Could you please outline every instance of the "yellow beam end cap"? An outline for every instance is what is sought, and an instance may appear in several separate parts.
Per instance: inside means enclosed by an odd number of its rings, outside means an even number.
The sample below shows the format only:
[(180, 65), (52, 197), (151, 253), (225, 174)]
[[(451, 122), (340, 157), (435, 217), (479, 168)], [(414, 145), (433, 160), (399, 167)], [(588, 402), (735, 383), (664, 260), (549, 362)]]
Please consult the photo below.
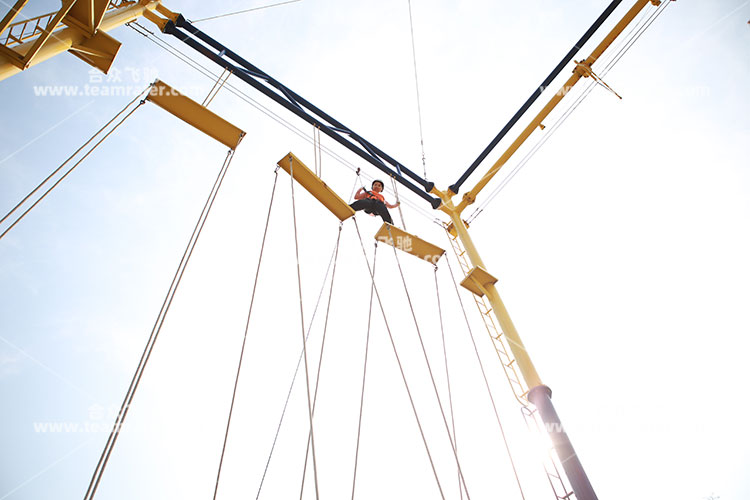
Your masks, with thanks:
[(292, 174), (295, 180), (327, 208), (337, 217), (342, 221), (354, 215), (355, 211), (324, 182), (292, 153), (290, 152), (281, 159), (277, 164), (288, 173)]

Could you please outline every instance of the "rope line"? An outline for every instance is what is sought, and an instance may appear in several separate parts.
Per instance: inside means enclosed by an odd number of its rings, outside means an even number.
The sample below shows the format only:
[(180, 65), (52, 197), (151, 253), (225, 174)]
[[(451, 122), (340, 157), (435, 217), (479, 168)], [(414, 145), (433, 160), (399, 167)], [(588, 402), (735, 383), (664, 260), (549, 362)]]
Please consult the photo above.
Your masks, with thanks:
[(310, 430), (310, 438), (312, 450), (316, 498), (319, 499), (319, 487), (317, 473), (317, 467), (313, 426), (313, 415), (310, 391), (310, 386), (309, 367), (307, 353), (307, 340), (305, 334), (304, 315), (302, 291), (298, 236), (296, 214), (296, 208), (294, 188), (293, 166), (293, 162), (290, 156), (289, 162), (290, 164), (290, 172), (291, 194), (293, 222), (295, 242), (295, 249), (299, 296), (300, 316), (306, 379), (306, 389), (308, 405), (308, 410)]
[(447, 264), (456, 293), (467, 327), (472, 344), (492, 406), (504, 444), (508, 456), (512, 467), (513, 471), (522, 499), (526, 500), (523, 489), (516, 467), (499, 414), (489, 383), (489, 381), (482, 361), (479, 352), (473, 332), (471, 328), (467, 313), (462, 299), (459, 290), (449, 259), (446, 259)]
[[(317, 400), (320, 378), (322, 367), (326, 336), (330, 310), (333, 294), (333, 288), (335, 280), (336, 271), (338, 256), (340, 239), (343, 226), (343, 220), (339, 225), (339, 230), (335, 250), (335, 254), (331, 279), (328, 302), (326, 312), (322, 337), (320, 354), (318, 362), (318, 367), (316, 377), (312, 409), (313, 417), (314, 417)], [(310, 449), (311, 439), (312, 434), (308, 432), (308, 438), (306, 448), (306, 452), (302, 477), (302, 485), (300, 493), (300, 500), (302, 497)]]
[(394, 178), (392, 177), (391, 176), (391, 181), (393, 190), (395, 195), (398, 206), (399, 214), (404, 230), (407, 230), (401, 207), (400, 200), (397, 187), (397, 183), (396, 183)]
[(103, 451), (98, 462), (83, 500), (89, 500), (93, 499), (119, 435), (120, 431), (131, 405), (133, 399), (153, 350), (155, 344), (175, 295), (209, 214), (233, 157), (234, 151), (230, 150), (227, 155), (204, 206), (171, 283), (133, 377)]
[(214, 84), (214, 85), (207, 95), (202, 104), (203, 107), (208, 107), (213, 100), (218, 94), (228, 80), (231, 75), (232, 75), (232, 71), (225, 69), (224, 68), (221, 74)]
[(426, 164), (422, 121), (421, 104), (418, 79), (417, 64), (414, 32), (411, 0), (408, 0), (409, 19), (412, 47), (412, 51), (414, 71), (416, 92), (420, 140), (422, 159), (423, 171), (424, 179), (427, 179)]
[(251, 296), (243, 338), (231, 400), (221, 454), (218, 468), (213, 499), (216, 500), (226, 448), (236, 396), (239, 379), (244, 356), (251, 315), (253, 308), (264, 251), (270, 219), (278, 177), (278, 166), (275, 170), (272, 191), (269, 203), (268, 212), (259, 255)]
[[(445, 340), (445, 334), (439, 288), (438, 280), (437, 276), (438, 266), (434, 265), (434, 273), (435, 287), (438, 310), (438, 315), (441, 333), (441, 337), (444, 357), (445, 371), (448, 391), (449, 407), (451, 419), (451, 424), (453, 436), (453, 441), (454, 453), (457, 453), (457, 442), (455, 422), (455, 415), (453, 405), (452, 393), (450, 380), (447, 350)], [(459, 490), (460, 498), (463, 499), (463, 491), (461, 488), (461, 477), (458, 473)]]
[[(285, 415), (292, 392), (304, 354), (304, 350), (300, 350), (296, 366), (283, 408), (271, 448), (256, 496), (256, 500), (260, 499), (259, 498), (275, 447)], [(314, 311), (308, 325), (307, 334), (307, 340), (309, 338), (325, 287), (327, 280), (333, 261), (336, 249), (334, 248), (325, 273)]]
[(370, 338), (373, 300), (374, 294), (374, 275), (376, 270), (378, 242), (376, 240), (374, 244), (373, 261), (372, 271), (373, 279), (371, 286), (368, 314), (365, 348), (363, 368), (362, 384), (358, 422), (356, 446), (355, 451), (354, 468), (352, 486), (352, 500), (354, 500), (355, 493), (356, 479), (358, 467), (358, 459), (361, 437), (361, 429), (365, 390)]
[(387, 318), (383, 304), (374, 280), (374, 275), (369, 263), (363, 241), (358, 226), (356, 218), (354, 220), (356, 230), (371, 279), (373, 288), (375, 292), (384, 322), (400, 372), (415, 418), (421, 437), (423, 441), (434, 476), (442, 499), (445, 500), (445, 496), (443, 492), (431, 453), (416, 408), (403, 368)]
[[(653, 9), (648, 19), (644, 22), (642, 27), (636, 33), (633, 38), (628, 40), (625, 45), (616, 56), (614, 56), (610, 64), (605, 68), (607, 71), (620, 61), (620, 60), (632, 47), (635, 43), (665, 10), (673, 2), (667, 1)], [(603, 72), (602, 76), (607, 73)]]
[(313, 129), (313, 142), (314, 164), (314, 170), (316, 175), (320, 178), (322, 178), (322, 165), (321, 148), (320, 127), (314, 124)]
[(364, 190), (364, 186), (361, 179), (360, 174), (360, 169), (358, 168), (356, 172), (356, 176), (348, 199), (351, 200), (353, 199), (355, 192), (357, 188), (357, 183), (359, 183)]
[[(151, 85), (130, 102), (92, 136), (27, 195), (0, 220), (0, 224), (4, 223), (9, 217), (27, 201), (66, 165), (104, 130), (111, 124), (135, 102), (143, 96), (151, 87)], [(26, 210), (9, 225), (0, 236), (0, 240), (56, 187), (80, 164), (105, 140), (137, 110), (145, 102), (142, 101), (134, 108), (95, 144), (48, 189)]]
[[(406, 295), (415, 327), (432, 384), (445, 428), (449, 439), (460, 477), (466, 496), (470, 500), (470, 496), (468, 490), (461, 468), (460, 461), (457, 454), (456, 448), (446, 417), (434, 376), (421, 333), (415, 311), (410, 296), (398, 255), (395, 244), (393, 247), (394, 254)], [(394, 242), (395, 240), (389, 227), (389, 235)]]
[(293, 3), (301, 1), (302, 0), (290, 0), (282, 2), (253, 8), (235, 12), (213, 16), (192, 21), (190, 22), (194, 23), (217, 19), (230, 16), (246, 13), (248, 12), (260, 10), (282, 5)]

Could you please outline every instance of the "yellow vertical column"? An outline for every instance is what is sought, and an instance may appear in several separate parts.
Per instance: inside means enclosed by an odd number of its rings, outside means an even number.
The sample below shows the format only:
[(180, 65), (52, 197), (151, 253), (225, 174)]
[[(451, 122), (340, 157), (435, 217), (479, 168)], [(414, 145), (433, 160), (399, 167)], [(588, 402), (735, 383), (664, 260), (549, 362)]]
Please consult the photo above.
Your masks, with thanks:
[[(541, 380), (517, 331), (494, 284), (487, 284), (485, 288), (486, 294), (495, 315), (507, 340), (520, 372), (529, 389), (541, 385)], [(445, 194), (441, 209), (450, 216), (457, 233), (473, 265), (487, 270), (469, 234), (466, 226), (461, 219), (460, 213), (455, 207), (450, 199)]]

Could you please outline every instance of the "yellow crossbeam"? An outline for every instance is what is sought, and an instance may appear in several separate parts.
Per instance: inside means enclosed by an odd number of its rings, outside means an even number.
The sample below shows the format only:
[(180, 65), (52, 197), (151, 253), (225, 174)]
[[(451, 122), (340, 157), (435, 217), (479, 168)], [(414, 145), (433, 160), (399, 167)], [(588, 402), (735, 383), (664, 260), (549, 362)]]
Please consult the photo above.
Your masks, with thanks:
[(342, 199), (324, 182), (291, 152), (278, 161), (278, 165), (288, 173), (292, 174), (296, 181), (327, 208), (337, 217), (342, 221), (354, 215), (354, 210)]
[(421, 259), (435, 264), (445, 252), (442, 248), (436, 246), (395, 226), (384, 222), (379, 231), (376, 233), (375, 238), (379, 241), (395, 247), (400, 250), (415, 256)]
[(230, 148), (235, 149), (245, 134), (242, 130), (238, 128), (198, 103), (180, 93), (162, 81), (157, 80), (152, 87), (147, 99)]

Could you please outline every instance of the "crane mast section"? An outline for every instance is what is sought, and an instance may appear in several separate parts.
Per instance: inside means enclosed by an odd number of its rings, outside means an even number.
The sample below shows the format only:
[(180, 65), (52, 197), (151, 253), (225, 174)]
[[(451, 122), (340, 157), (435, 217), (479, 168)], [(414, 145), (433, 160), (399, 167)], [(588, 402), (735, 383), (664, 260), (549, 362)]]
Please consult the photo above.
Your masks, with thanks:
[(427, 181), (332, 117), (287, 87), (222, 44), (196, 28), (179, 14), (172, 16), (167, 20), (161, 20), (152, 14), (145, 17), (157, 24), (163, 32), (174, 36), (193, 49), (203, 55), (296, 115), (314, 126), (319, 127), (321, 131), (406, 187), (429, 203), (435, 209), (440, 206), (441, 200), (428, 194), (434, 187), (434, 183)]
[(471, 190), (464, 194), (462, 200), (455, 208), (459, 214), (469, 205), (475, 202), (477, 196), (482, 190), (535, 130), (580, 79), (591, 75), (591, 66), (625, 29), (648, 3), (659, 5), (661, 0), (638, 0), (594, 50), (589, 57), (577, 64), (572, 75), (501, 156)]
[[(118, 41), (105, 33), (132, 21), (152, 10), (161, 10), (160, 0), (143, 0), (106, 11), (103, 1), (89, 2), (81, 0), (73, 1), (69, 0), (62, 3), (61, 9), (55, 14), (49, 14), (50, 20), (35, 39), (12, 46), (0, 45), (0, 80), (6, 79), (30, 67), (64, 52), (69, 51), (86, 62), (106, 73), (114, 60), (120, 45)], [(12, 27), (11, 23), (27, 2), (19, 0), (0, 23), (0, 33)]]

